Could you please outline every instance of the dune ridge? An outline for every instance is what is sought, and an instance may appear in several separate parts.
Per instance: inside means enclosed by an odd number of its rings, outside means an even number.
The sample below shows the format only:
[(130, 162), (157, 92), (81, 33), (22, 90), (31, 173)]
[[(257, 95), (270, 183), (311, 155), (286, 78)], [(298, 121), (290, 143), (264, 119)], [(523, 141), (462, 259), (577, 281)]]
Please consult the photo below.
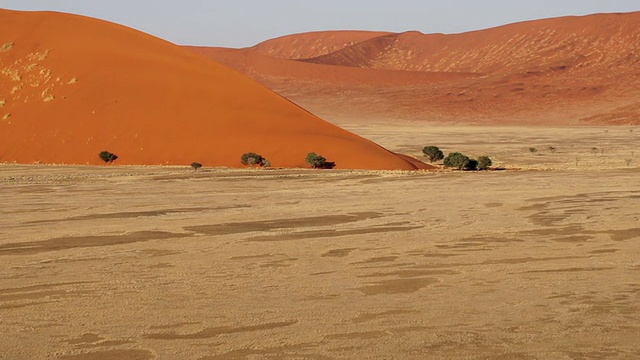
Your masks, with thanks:
[(320, 31), (316, 32), (310, 32), (303, 35), (288, 35), (265, 41), (251, 48), (259, 53), (279, 58), (292, 59), (303, 59), (316, 57), (328, 54), (376, 37), (392, 34), (388, 32), (362, 31)]
[[(300, 47), (295, 55), (285, 59), (282, 52), (273, 57), (257, 50), (272, 41), (232, 53), (222, 49), (194, 49), (199, 52), (235, 68), (316, 113), (324, 115), (334, 113), (336, 118), (346, 117), (367, 119), (374, 117), (451, 122), (524, 124), (587, 125), (595, 124), (640, 125), (640, 74), (637, 70), (640, 62), (640, 12), (619, 14), (600, 14), (529, 21), (460, 34), (423, 34), (419, 32), (385, 33), (375, 37), (355, 39), (334, 52), (301, 58), (297, 54), (311, 53), (323, 38), (318, 33), (293, 35), (277, 39), (280, 48), (285, 40)], [(349, 98), (336, 100), (342, 94), (349, 94)], [(348, 38), (350, 32), (345, 32), (341, 37)], [(251, 59), (243, 62), (237, 58)]]
[(251, 151), (260, 153), (278, 167), (305, 167), (304, 158), (308, 152), (314, 151), (337, 163), (338, 168), (387, 169), (412, 169), (428, 166), (406, 160), (372, 142), (332, 125), (238, 72), (178, 46), (132, 29), (100, 20), (62, 13), (0, 11), (0, 162), (87, 164), (101, 163), (97, 153), (105, 149), (119, 156), (117, 164), (159, 164), (182, 165), (197, 161), (209, 166), (240, 167), (240, 155)]
[(567, 69), (569, 73), (594, 71), (599, 75), (600, 67), (615, 65), (622, 69), (637, 64), (640, 60), (636, 54), (640, 37), (640, 12), (624, 14), (601, 14), (579, 17), (565, 17), (524, 22), (483, 30), (452, 35), (428, 34), (413, 31), (376, 37), (328, 54), (302, 60), (318, 63), (397, 70), (480, 73), (484, 74), (520, 71), (530, 71), (549, 72)]

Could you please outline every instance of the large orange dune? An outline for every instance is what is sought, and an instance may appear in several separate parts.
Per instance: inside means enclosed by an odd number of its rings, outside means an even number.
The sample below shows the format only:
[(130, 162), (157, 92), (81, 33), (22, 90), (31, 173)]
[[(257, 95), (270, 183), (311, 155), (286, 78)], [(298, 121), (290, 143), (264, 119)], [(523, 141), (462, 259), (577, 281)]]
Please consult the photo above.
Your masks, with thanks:
[[(525, 22), (484, 30), (450, 35), (413, 32), (397, 33), (381, 33), (337, 32), (298, 34), (267, 41), (250, 48), (235, 50), (197, 48), (192, 49), (245, 73), (281, 94), (317, 113), (338, 118), (387, 118), (484, 123), (535, 124), (640, 124), (640, 12), (620, 14), (601, 14), (579, 17), (566, 17)], [(336, 49), (330, 53), (317, 49)]]
[(119, 155), (118, 164), (160, 164), (183, 165), (198, 161), (208, 166), (240, 166), (240, 156), (247, 152), (258, 152), (279, 167), (304, 167), (305, 154), (314, 151), (337, 163), (337, 168), (388, 169), (416, 169), (428, 166), (395, 154), (374, 143), (330, 124), (236, 71), (178, 46), (123, 26), (80, 16), (48, 12), (23, 12), (0, 10), (0, 162), (90, 164), (100, 164), (98, 152), (105, 150)]

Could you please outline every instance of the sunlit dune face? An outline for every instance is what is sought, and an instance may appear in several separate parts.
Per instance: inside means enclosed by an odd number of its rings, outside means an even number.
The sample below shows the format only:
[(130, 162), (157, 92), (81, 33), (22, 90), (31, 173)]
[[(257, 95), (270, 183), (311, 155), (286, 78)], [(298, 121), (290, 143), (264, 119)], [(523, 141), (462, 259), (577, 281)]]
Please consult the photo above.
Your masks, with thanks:
[(240, 157), (247, 152), (258, 152), (277, 167), (307, 167), (304, 160), (308, 152), (316, 152), (335, 162), (339, 168), (394, 169), (415, 169), (416, 165), (371, 142), (326, 122), (248, 78), (222, 65), (172, 44), (128, 28), (98, 20), (65, 14), (0, 11), (0, 162), (91, 164), (103, 163), (98, 154), (104, 150), (119, 156), (114, 164), (159, 164), (186, 165), (196, 162), (211, 166), (241, 167)]

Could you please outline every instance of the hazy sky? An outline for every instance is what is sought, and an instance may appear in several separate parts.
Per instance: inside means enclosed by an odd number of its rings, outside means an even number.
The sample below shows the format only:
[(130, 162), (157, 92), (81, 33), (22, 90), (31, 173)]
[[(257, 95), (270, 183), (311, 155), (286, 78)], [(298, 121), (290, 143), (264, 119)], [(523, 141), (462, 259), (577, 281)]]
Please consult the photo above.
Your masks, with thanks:
[(0, 0), (0, 8), (19, 10), (54, 10), (92, 16), (126, 25), (180, 44), (238, 47), (250, 46), (264, 40), (288, 34), (319, 30), (354, 29), (391, 31), (396, 32), (416, 30), (426, 33), (456, 33), (492, 27), (525, 20), (571, 15), (582, 15), (601, 12), (621, 12), (640, 11), (640, 0)]

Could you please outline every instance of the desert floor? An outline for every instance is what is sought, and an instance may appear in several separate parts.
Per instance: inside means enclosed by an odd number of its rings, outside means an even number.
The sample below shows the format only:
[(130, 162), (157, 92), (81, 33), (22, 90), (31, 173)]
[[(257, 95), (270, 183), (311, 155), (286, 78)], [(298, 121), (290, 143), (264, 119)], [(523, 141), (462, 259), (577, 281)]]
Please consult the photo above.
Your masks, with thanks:
[(99, 167), (0, 165), (0, 359), (308, 359), (640, 359), (640, 128), (553, 128), (433, 126), (418, 123), (370, 124), (348, 123), (343, 126), (397, 151), (419, 156), (422, 145), (437, 145), (445, 150), (492, 156), (497, 164), (510, 170), (483, 173), (208, 169), (103, 166)]

